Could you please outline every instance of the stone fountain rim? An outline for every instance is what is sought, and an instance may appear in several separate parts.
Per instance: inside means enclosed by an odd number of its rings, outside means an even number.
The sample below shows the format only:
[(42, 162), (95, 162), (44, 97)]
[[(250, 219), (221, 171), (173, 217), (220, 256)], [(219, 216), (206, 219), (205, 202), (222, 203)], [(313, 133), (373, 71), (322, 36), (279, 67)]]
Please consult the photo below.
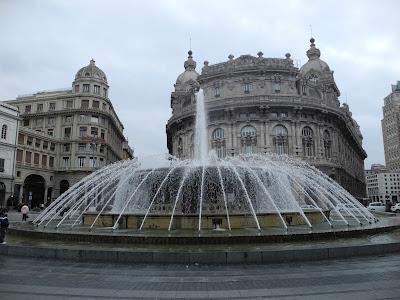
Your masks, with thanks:
[(183, 234), (178, 236), (173, 234), (163, 235), (158, 235), (148, 231), (138, 234), (129, 234), (118, 232), (83, 232), (69, 231), (58, 229), (45, 229), (39, 228), (31, 224), (22, 224), (26, 226), (20, 226), (12, 224), (9, 229), (9, 233), (13, 235), (38, 239), (98, 243), (131, 244), (174, 245), (197, 245), (248, 244), (277, 243), (324, 240), (332, 240), (340, 238), (351, 238), (365, 235), (382, 233), (400, 229), (400, 219), (388, 218), (392, 221), (383, 221), (369, 225), (344, 227), (322, 231), (310, 231), (264, 234), (256, 234), (256, 229), (254, 229), (255, 234), (235, 234), (235, 229), (227, 235), (219, 236), (212, 233), (201, 232), (196, 235)]

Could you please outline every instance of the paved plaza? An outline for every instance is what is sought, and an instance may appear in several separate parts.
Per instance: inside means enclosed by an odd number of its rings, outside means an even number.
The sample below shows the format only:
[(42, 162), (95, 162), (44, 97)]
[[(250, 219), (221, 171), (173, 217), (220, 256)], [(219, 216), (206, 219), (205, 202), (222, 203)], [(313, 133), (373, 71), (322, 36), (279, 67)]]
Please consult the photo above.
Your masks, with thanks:
[(400, 254), (389, 255), (336, 260), (280, 264), (258, 265), (217, 266), (197, 265), (145, 265), (94, 263), (80, 263), (65, 261), (20, 258), (9, 256), (0, 257), (0, 299), (121, 299), (301, 299), (400, 299)]

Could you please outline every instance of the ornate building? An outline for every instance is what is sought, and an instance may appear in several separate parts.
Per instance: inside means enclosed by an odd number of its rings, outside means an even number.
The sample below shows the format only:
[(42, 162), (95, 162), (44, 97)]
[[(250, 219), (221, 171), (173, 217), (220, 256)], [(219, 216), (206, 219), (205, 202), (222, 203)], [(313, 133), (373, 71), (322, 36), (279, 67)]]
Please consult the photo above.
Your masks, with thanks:
[(0, 131), (1, 129), (0, 138), (0, 207), (6, 206), (6, 201), (13, 193), (15, 174), (16, 143), (18, 130), (19, 117), (18, 110), (13, 106), (0, 102)]
[(95, 65), (95, 61), (91, 60), (89, 65), (82, 68), (77, 72), (71, 88), (62, 90), (44, 91), (29, 95), (20, 96), (13, 100), (6, 102), (19, 110), (21, 119), (16, 158), (16, 170), (15, 191), (16, 199), (28, 201), (34, 207), (50, 201), (58, 196), (89, 173), (96, 169), (119, 160), (132, 157), (133, 153), (123, 134), (124, 127), (118, 117), (108, 96), (109, 87), (105, 73)]
[(231, 156), (243, 153), (261, 153), (272, 152), (289, 155), (304, 159), (324, 172), (337, 181), (355, 196), (365, 197), (364, 160), (367, 156), (362, 146), (362, 136), (357, 122), (354, 120), (347, 104), (340, 105), (338, 98), (340, 93), (328, 64), (320, 59), (320, 51), (315, 45), (315, 39), (310, 39), (311, 45), (307, 52), (308, 60), (300, 69), (295, 67), (289, 53), (283, 58), (265, 58), (260, 51), (256, 57), (249, 55), (243, 55), (235, 59), (233, 55), (229, 55), (229, 61), (212, 65), (205, 61), (200, 75), (196, 71), (196, 64), (190, 50), (188, 59), (184, 64), (185, 70), (177, 79), (171, 98), (172, 115), (167, 124), (167, 145), (170, 153), (181, 158), (187, 158), (193, 155), (193, 138), (195, 119), (195, 103), (194, 90), (203, 89), (208, 118), (209, 149), (214, 149), (219, 157)]
[(400, 171), (400, 81), (398, 81), (396, 85), (392, 85), (392, 91), (384, 100), (382, 127), (384, 147), (386, 165), (389, 171)]

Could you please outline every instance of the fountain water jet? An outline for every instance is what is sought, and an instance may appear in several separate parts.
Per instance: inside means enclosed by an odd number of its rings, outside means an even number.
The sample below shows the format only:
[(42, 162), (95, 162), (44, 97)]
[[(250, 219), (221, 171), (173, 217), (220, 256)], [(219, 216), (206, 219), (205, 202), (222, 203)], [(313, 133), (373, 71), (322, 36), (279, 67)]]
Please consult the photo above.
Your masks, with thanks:
[[(212, 152), (208, 153), (207, 119), (203, 94), (200, 90), (196, 100), (195, 155), (194, 160), (180, 160), (173, 157), (151, 159), (139, 161), (135, 160), (115, 163), (93, 173), (72, 187), (42, 212), (33, 222), (39, 226), (45, 222), (46, 226), (55, 222), (55, 227), (70, 226), (67, 220), (74, 219), (73, 228), (78, 222), (91, 227), (130, 228), (139, 230), (148, 229), (186, 229), (197, 230), (226, 228), (230, 230), (251, 227), (259, 229), (270, 227), (282, 227), (287, 231), (289, 226), (306, 224), (311, 229), (313, 224), (326, 222), (333, 227), (333, 214), (337, 216), (348, 225), (354, 221), (359, 225), (364, 220), (369, 223), (376, 221), (373, 215), (346, 191), (330, 178), (315, 168), (303, 162), (290, 157), (271, 154), (260, 154), (242, 155), (220, 159)], [(304, 210), (303, 205), (314, 208)], [(60, 211), (66, 215), (60, 217)]]

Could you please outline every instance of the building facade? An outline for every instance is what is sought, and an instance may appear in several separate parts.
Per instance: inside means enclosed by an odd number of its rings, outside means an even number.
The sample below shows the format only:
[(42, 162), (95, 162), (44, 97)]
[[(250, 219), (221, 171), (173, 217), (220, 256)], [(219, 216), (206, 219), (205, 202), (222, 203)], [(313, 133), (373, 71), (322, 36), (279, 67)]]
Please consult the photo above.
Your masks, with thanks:
[(235, 59), (233, 55), (229, 55), (228, 61), (212, 65), (206, 60), (200, 75), (196, 71), (196, 64), (190, 50), (188, 60), (184, 62), (185, 71), (178, 76), (171, 98), (172, 115), (166, 126), (167, 144), (170, 154), (183, 158), (192, 157), (194, 144), (195, 104), (194, 92), (200, 88), (203, 90), (208, 119), (209, 149), (214, 149), (219, 157), (238, 155), (242, 153), (263, 153), (272, 152), (289, 155), (300, 158), (317, 167), (339, 183), (355, 196), (361, 198), (365, 196), (364, 160), (367, 156), (362, 146), (362, 137), (359, 126), (354, 119), (346, 103), (340, 104), (338, 97), (340, 93), (328, 64), (320, 59), (320, 51), (315, 45), (315, 40), (311, 39), (311, 45), (307, 53), (309, 61), (300, 68), (295, 67), (289, 53), (283, 58), (265, 58), (260, 51), (256, 57), (249, 55), (243, 55)]
[(6, 201), (13, 195), (14, 191), (15, 167), (17, 132), (18, 134), (19, 115), (18, 110), (14, 107), (1, 102), (0, 103), (0, 177), (0, 207), (3, 207), (7, 205)]
[(374, 202), (378, 201), (384, 203), (393, 204), (399, 202), (400, 198), (400, 172), (392, 172), (388, 171), (386, 167), (382, 165), (378, 164), (373, 164), (370, 169), (365, 171), (366, 178), (367, 194), (370, 201)]
[(398, 81), (396, 85), (392, 85), (392, 92), (388, 96), (384, 98), (383, 114), (383, 118), (381, 122), (382, 126), (383, 139), (384, 145), (385, 159), (386, 167), (391, 171), (400, 171), (400, 81)]
[(127, 142), (123, 134), (123, 125), (119, 119), (108, 96), (109, 87), (105, 73), (95, 65), (95, 61), (91, 60), (89, 65), (82, 68), (77, 72), (71, 88), (62, 90), (44, 91), (29, 95), (18, 96), (15, 100), (6, 101), (18, 109), (21, 117), (16, 158), (16, 168), (15, 193), (19, 201), (28, 201), (32, 207), (47, 204), (77, 182), (94, 170), (134, 154), (131, 150), (126, 154)]

